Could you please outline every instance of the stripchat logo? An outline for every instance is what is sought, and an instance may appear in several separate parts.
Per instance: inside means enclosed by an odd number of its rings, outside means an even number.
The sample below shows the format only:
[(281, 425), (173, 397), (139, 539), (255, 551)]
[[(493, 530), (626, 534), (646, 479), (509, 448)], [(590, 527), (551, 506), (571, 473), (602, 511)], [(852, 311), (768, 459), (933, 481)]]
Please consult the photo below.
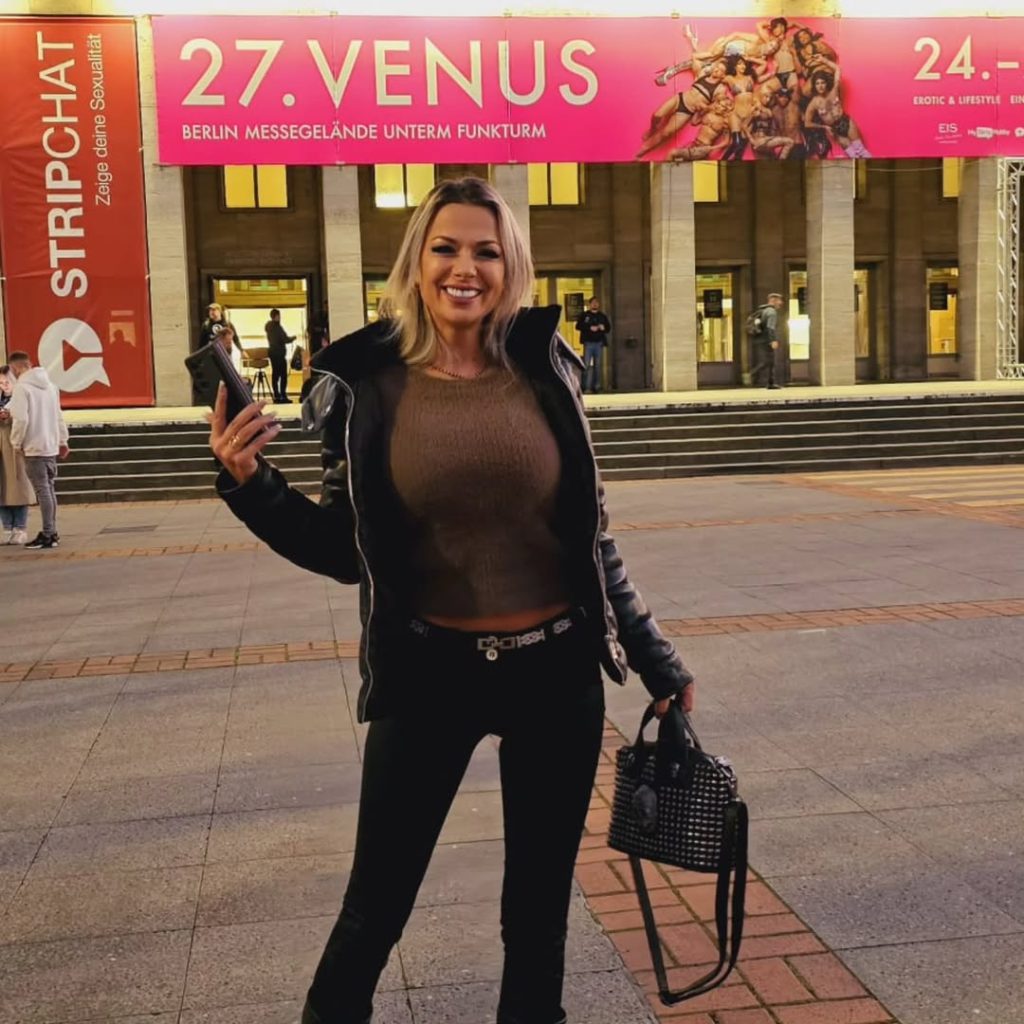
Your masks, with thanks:
[(90, 325), (76, 318), (61, 318), (51, 323), (42, 333), (38, 347), (38, 362), (45, 367), (52, 381), (62, 392), (81, 392), (97, 382), (110, 387), (110, 381), (103, 364), (103, 347), (99, 337)]

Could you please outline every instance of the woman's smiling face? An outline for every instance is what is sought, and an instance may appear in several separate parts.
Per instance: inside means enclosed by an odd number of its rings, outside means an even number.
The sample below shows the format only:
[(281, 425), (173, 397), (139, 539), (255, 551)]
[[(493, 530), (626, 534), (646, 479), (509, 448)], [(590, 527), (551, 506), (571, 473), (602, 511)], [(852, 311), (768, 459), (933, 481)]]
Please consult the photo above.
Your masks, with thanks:
[(479, 329), (500, 299), (505, 277), (504, 258), (498, 238), (498, 227), (495, 215), (487, 207), (453, 202), (441, 208), (430, 225), (420, 258), (419, 287), (420, 296), (435, 326), (443, 336)]

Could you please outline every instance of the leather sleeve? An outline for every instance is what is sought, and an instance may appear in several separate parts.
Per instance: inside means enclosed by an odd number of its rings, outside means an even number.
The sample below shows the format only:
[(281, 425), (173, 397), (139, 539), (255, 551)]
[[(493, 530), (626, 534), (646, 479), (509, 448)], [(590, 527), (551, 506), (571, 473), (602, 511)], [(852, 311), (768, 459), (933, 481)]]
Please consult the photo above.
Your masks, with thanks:
[[(686, 668), (670, 640), (664, 637), (642, 596), (630, 580), (610, 528), (603, 484), (598, 476), (599, 526), (599, 548), (605, 582), (606, 593), (614, 613), (619, 633), (619, 640), (625, 650), (628, 666), (640, 676), (645, 687), (656, 700), (669, 697), (683, 690), (695, 679)], [(567, 378), (572, 382), (581, 412), (583, 408), (578, 357), (562, 342), (563, 364)]]
[(600, 522), (599, 544), (607, 595), (612, 607), (629, 667), (639, 675), (644, 685), (655, 699), (673, 696), (692, 682), (694, 677), (688, 672), (670, 640), (665, 638), (642, 596), (630, 580), (614, 538), (610, 532), (603, 484), (599, 482)]
[(333, 578), (343, 583), (359, 583), (360, 563), (356, 547), (354, 515), (348, 491), (348, 471), (344, 441), (345, 419), (343, 402), (329, 412), (323, 431), (321, 459), (323, 471), (319, 504), (289, 485), (280, 471), (269, 462), (261, 459), (258, 473), (243, 485), (239, 485), (223, 470), (217, 480), (217, 491), (235, 515), (274, 551), (304, 569)]

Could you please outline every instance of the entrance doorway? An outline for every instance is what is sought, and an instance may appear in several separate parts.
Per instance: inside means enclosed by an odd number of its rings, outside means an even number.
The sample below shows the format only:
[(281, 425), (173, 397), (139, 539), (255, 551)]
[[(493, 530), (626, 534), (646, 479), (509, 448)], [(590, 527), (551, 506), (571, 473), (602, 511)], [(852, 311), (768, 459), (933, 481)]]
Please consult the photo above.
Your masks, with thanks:
[(736, 272), (732, 270), (698, 269), (696, 277), (696, 303), (698, 350), (698, 386), (717, 387), (734, 385), (740, 381), (740, 348), (736, 341), (736, 324), (734, 300)]
[(386, 276), (373, 277), (367, 276), (364, 280), (365, 321), (367, 324), (376, 322), (380, 314), (380, 305), (383, 298), (387, 281)]
[[(874, 278), (876, 269), (870, 265), (855, 266), (853, 277), (854, 301), (854, 350), (856, 369), (856, 380), (860, 382), (877, 380), (878, 364), (875, 325)], [(811, 324), (807, 295), (807, 272), (805, 268), (793, 269), (789, 271), (787, 332), (791, 379), (797, 381), (809, 381), (810, 331)]]
[(875, 274), (874, 268), (869, 266), (859, 266), (854, 272), (855, 357), (857, 382), (870, 382), (878, 379), (878, 363), (874, 324), (874, 315), (873, 286)]
[[(601, 301), (601, 309), (610, 316), (600, 288), (600, 272), (574, 274), (545, 273), (537, 275), (534, 286), (534, 305), (558, 305), (562, 308), (558, 330), (582, 358), (582, 346), (575, 325), (577, 319), (586, 309), (589, 298), (596, 297)], [(609, 359), (604, 361), (604, 373), (607, 377)], [(603, 389), (606, 383), (602, 381)]]
[(958, 357), (957, 305), (958, 297), (958, 267), (951, 265), (928, 265), (926, 273), (928, 332), (928, 377), (959, 377)]
[(790, 382), (809, 382), (810, 322), (807, 291), (807, 269), (791, 269), (788, 274), (786, 336), (785, 344)]
[(286, 348), (289, 367), (287, 389), (289, 395), (299, 395), (302, 384), (302, 371), (291, 370), (291, 362), (296, 345), (307, 348), (307, 330), (309, 318), (310, 279), (306, 277), (281, 279), (229, 278), (212, 278), (211, 283), (212, 301), (222, 305), (225, 319), (234, 326), (243, 352), (234, 352), (233, 357), (241, 370), (253, 382), (263, 370), (264, 377), (270, 377), (269, 363), (266, 359), (267, 338), (265, 328), (271, 308), (280, 309), (282, 326), (288, 335), (297, 340)]

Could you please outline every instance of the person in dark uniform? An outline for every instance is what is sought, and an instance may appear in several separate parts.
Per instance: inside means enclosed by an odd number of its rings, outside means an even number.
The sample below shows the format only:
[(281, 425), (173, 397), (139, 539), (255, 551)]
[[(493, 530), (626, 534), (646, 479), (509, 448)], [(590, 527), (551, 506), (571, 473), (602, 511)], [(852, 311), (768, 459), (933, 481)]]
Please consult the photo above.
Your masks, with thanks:
[(280, 321), (280, 310), (275, 308), (270, 311), (270, 318), (265, 325), (272, 373), (272, 389), (275, 403), (290, 404), (287, 392), (288, 369), (287, 356), (287, 345), (295, 340), (295, 337), (287, 334)]

